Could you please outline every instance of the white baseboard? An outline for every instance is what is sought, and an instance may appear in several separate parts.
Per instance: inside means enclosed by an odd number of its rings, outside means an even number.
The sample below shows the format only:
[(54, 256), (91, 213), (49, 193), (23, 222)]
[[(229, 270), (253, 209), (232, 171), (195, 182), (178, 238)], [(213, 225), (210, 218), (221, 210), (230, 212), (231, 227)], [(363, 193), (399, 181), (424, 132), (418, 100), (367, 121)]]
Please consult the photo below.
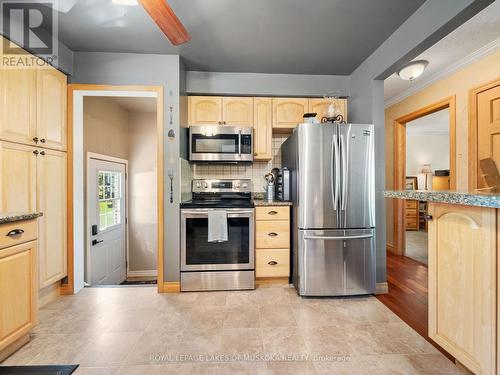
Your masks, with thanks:
[(375, 294), (387, 294), (389, 293), (388, 284), (387, 282), (384, 282), (380, 283), (376, 283), (376, 287)]
[(140, 271), (128, 271), (127, 273), (127, 277), (156, 277), (157, 275), (157, 270), (142, 270)]

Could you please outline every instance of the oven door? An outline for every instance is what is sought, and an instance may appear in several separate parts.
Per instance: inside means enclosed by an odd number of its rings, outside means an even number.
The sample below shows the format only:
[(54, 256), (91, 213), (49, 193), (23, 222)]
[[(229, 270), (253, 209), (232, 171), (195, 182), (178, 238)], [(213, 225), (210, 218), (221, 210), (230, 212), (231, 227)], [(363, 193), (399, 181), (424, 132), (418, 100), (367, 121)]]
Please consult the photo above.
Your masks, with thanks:
[(236, 162), (240, 161), (249, 162), (253, 161), (252, 128), (241, 128), (230, 126), (192, 126), (190, 129), (189, 145), (190, 149), (190, 161), (219, 161)]
[(208, 209), (181, 209), (181, 271), (233, 270), (254, 270), (254, 209), (234, 209), (226, 209), (228, 220), (228, 242), (208, 242)]

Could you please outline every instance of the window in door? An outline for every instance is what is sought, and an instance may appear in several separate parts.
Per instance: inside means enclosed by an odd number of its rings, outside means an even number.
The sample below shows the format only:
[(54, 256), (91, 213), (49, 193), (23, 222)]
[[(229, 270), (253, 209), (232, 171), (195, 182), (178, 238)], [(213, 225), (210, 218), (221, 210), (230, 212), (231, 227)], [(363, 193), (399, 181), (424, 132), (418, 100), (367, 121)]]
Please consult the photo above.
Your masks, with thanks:
[(110, 171), (98, 171), (97, 175), (98, 195), (99, 226), (99, 230), (103, 231), (121, 223), (121, 201), (122, 197), (121, 174), (120, 172)]

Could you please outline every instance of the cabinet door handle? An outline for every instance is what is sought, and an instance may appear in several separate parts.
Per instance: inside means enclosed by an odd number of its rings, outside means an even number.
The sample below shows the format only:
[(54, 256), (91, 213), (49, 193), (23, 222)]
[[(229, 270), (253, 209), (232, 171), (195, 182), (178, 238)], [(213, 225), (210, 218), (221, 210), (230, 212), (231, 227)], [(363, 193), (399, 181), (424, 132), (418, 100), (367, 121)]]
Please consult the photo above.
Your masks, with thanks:
[(34, 150), (33, 153), (34, 155), (38, 155), (39, 153), (39, 151), (38, 150)]
[(98, 244), (103, 242), (103, 240), (98, 240), (94, 239), (92, 242), (92, 246), (94, 246)]
[(258, 153), (256, 152), (254, 152), (254, 156), (258, 156)]
[(10, 231), (5, 235), (11, 237), (23, 234), (24, 232), (24, 230), (20, 229), (14, 229)]
[(40, 140), (41, 143), (45, 143), (46, 141), (47, 140), (43, 138), (41, 139)]
[(35, 137), (31, 139), (36, 143), (38, 143), (39, 139), (38, 137)]
[(221, 125), (222, 125), (222, 121), (219, 121), (218, 124)]
[(425, 215), (425, 220), (427, 221), (431, 221), (433, 220), (433, 216), (428, 214)]
[(269, 261), (268, 264), (269, 265), (273, 266), (278, 264), (278, 262), (274, 261)]
[(278, 235), (278, 234), (274, 232), (269, 232), (271, 233), (268, 233), (269, 236), (274, 237)]
[(40, 151), (40, 155), (44, 156), (46, 154), (45, 151)]
[(277, 211), (271, 210), (273, 211), (269, 211), (268, 214), (271, 215), (276, 215), (277, 213)]

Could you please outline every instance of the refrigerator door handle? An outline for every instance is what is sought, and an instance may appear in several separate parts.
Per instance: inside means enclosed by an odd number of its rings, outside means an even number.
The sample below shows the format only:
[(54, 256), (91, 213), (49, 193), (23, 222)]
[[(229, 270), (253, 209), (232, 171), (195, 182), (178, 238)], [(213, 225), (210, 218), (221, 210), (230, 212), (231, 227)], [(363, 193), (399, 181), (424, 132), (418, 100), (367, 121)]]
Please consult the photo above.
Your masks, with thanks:
[(345, 211), (347, 203), (347, 193), (348, 171), (348, 161), (347, 142), (342, 134), (341, 136), (340, 134), (341, 151), (342, 173), (342, 180), (341, 203), (341, 210)]
[(365, 234), (367, 235), (363, 235), (343, 236), (331, 236), (311, 235), (307, 235), (303, 236), (304, 240), (344, 240), (359, 239), (363, 239), (372, 238), (374, 234)]
[(335, 181), (333, 181), (334, 177), (333, 178), (334, 173), (332, 171), (332, 186), (333, 202), (334, 210), (337, 210), (339, 200), (340, 180), (340, 154), (339, 149), (338, 138), (337, 134), (334, 134), (332, 140), (332, 152), (335, 162), (332, 166), (334, 165), (335, 171)]

